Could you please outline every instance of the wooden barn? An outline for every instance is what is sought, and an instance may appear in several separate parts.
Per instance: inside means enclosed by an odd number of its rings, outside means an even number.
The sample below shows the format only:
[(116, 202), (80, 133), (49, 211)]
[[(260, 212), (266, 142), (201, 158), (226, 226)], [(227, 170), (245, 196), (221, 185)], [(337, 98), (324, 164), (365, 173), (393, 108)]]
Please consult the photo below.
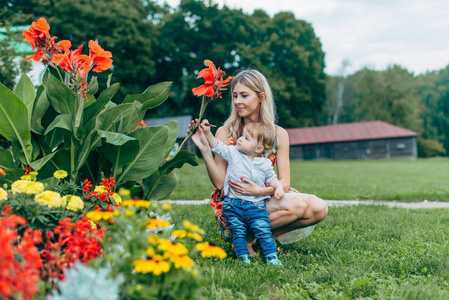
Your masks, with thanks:
[(415, 159), (417, 155), (416, 137), (419, 133), (380, 121), (370, 121), (368, 122), (357, 122), (315, 127), (287, 129), (290, 141), (290, 158), (307, 160), (318, 159), (375, 159), (406, 158)]

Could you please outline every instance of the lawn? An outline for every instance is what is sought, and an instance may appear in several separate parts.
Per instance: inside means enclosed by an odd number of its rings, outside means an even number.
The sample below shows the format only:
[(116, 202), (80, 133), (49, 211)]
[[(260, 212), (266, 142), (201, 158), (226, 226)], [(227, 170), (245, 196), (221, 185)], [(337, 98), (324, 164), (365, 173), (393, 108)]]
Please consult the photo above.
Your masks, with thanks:
[(226, 250), (229, 257), (222, 261), (195, 257), (203, 271), (202, 278), (206, 299), (408, 299), (449, 299), (449, 247), (447, 229), (449, 225), (449, 211), (444, 209), (426, 209), (414, 210), (376, 206), (331, 207), (327, 219), (316, 226), (314, 232), (307, 238), (291, 245), (281, 245), (280, 258), (284, 264), (283, 268), (269, 267), (261, 260), (261, 249), (251, 266), (245, 266), (233, 257), (229, 244), (224, 243), (219, 236), (211, 209), (208, 205), (178, 205), (173, 208), (172, 217), (175, 224), (187, 219), (197, 224), (206, 231), (206, 240), (215, 242)]
[[(335, 200), (367, 199), (380, 200), (417, 201), (449, 201), (449, 158), (437, 158), (433, 159), (403, 160), (364, 160), (342, 161), (301, 161), (295, 160), (291, 162), (291, 186), (296, 188), (302, 192), (314, 194), (324, 199)], [(204, 162), (200, 160), (200, 165), (196, 167), (187, 165), (176, 171), (179, 179), (178, 186), (168, 198), (173, 199), (208, 199), (213, 187), (208, 177)]]

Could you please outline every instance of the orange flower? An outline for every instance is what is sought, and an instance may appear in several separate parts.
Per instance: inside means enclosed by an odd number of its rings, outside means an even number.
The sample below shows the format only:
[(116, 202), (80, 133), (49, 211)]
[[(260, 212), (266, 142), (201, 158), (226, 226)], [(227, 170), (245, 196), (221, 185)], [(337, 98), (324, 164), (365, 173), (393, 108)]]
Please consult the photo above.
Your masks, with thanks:
[(4, 175), (5, 177), (6, 175), (5, 171), (1, 168), (0, 169), (0, 174)]
[(97, 41), (94, 41), (90, 40), (88, 46), (89, 44), (89, 50), (90, 56), (92, 60), (92, 67), (94, 67), (91, 71), (97, 72), (101, 72), (106, 70), (110, 68), (112, 64), (112, 58), (111, 60), (112, 55), (110, 51), (104, 51), (104, 49), (99, 45)]
[(217, 69), (212, 61), (208, 60), (203, 61), (209, 68), (204, 69), (199, 72), (197, 79), (202, 78), (205, 80), (205, 84), (196, 88), (191, 89), (195, 96), (200, 96), (205, 95), (211, 98), (221, 98), (221, 92), (224, 88), (234, 77), (229, 77), (225, 80), (222, 79), (225, 74), (226, 73), (219, 68)]
[(78, 49), (71, 51), (66, 50), (65, 54), (54, 54), (52, 62), (58, 64), (64, 70), (70, 73), (74, 71), (82, 77), (84, 77), (86, 73), (90, 71), (91, 58), (89, 56), (80, 54), (82, 50), (83, 46), (82, 44)]
[(36, 48), (36, 44), (39, 47), (45, 46), (47, 41), (47, 38), (50, 38), (49, 31), (50, 27), (47, 22), (45, 18), (41, 18), (36, 22), (32, 22), (32, 24), (28, 30), (23, 30), (23, 35), (25, 36), (24, 41), (30, 42), (31, 45), (33, 50)]
[(148, 125), (142, 120), (136, 128), (137, 129), (141, 127), (147, 127)]

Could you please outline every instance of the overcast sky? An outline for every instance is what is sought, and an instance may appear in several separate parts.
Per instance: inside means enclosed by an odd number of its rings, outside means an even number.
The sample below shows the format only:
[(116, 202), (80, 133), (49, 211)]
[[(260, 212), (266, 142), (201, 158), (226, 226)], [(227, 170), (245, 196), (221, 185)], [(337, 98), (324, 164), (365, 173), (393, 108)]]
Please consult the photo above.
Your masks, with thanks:
[[(382, 70), (392, 64), (398, 64), (417, 74), (440, 69), (446, 67), (449, 63), (449, 0), (213, 0), (213, 2), (233, 8), (240, 8), (247, 13), (252, 13), (254, 9), (260, 8), (272, 16), (280, 11), (292, 11), (297, 18), (310, 22), (322, 44), (322, 48), (325, 53), (326, 73), (333, 75), (339, 74), (343, 60), (347, 59), (351, 62), (351, 66), (347, 68), (345, 73), (349, 74), (365, 66), (375, 69)], [(172, 6), (179, 5), (179, 0), (166, 0)]]

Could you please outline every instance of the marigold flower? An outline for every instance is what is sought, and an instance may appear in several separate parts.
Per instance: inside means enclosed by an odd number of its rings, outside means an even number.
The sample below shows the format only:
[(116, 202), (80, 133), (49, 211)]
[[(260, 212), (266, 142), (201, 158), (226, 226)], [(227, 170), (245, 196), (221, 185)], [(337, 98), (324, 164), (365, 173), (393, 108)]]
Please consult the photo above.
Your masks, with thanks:
[(4, 189), (0, 187), (0, 201), (3, 201), (8, 199), (8, 194)]
[(205, 80), (205, 84), (196, 88), (192, 89), (193, 94), (196, 96), (200, 96), (205, 95), (210, 98), (221, 98), (221, 92), (224, 88), (234, 77), (229, 77), (225, 80), (222, 79), (225, 74), (226, 73), (219, 68), (217, 69), (212, 61), (208, 60), (203, 61), (210, 68), (206, 68), (200, 71), (196, 79), (202, 78)]
[(174, 230), (171, 235), (179, 238), (182, 239), (186, 237), (190, 238), (196, 241), (201, 242), (203, 239), (201, 235), (197, 233), (192, 233), (185, 230)]
[(110, 51), (106, 51), (99, 45), (97, 41), (93, 41), (91, 40), (88, 44), (90, 52), (90, 56), (92, 60), (92, 67), (94, 67), (91, 71), (98, 72), (102, 72), (110, 68), (113, 60), (111, 59), (112, 55)]
[(93, 221), (93, 222), (97, 222), (101, 220), (108, 220), (114, 216), (119, 215), (119, 212), (117, 211), (103, 211), (95, 210), (88, 213), (87, 213), (86, 217)]
[(55, 178), (60, 179), (66, 178), (68, 175), (66, 171), (62, 170), (57, 170), (59, 171), (55, 171), (53, 175)]
[(170, 224), (168, 221), (154, 218), (151, 218), (147, 220), (146, 223), (147, 228), (151, 229), (152, 230), (156, 228), (157, 227), (161, 228), (165, 228), (169, 226)]
[(150, 206), (150, 202), (146, 200), (126, 200), (121, 204), (124, 206), (144, 207), (149, 208)]
[(157, 235), (150, 235), (148, 239), (151, 244), (154, 245), (158, 245), (160, 241), (159, 236)]
[(39, 193), (43, 192), (44, 188), (44, 186), (41, 182), (37, 182), (25, 180), (19, 180), (14, 182), (11, 186), (11, 190), (13, 194), (18, 193), (23, 193), (31, 195), (39, 194)]
[(166, 239), (162, 239), (161, 238), (160, 243), (157, 247), (158, 250), (163, 251), (168, 254), (184, 255), (188, 254), (188, 251), (184, 244), (180, 243), (174, 243), (171, 241)]
[(72, 195), (65, 195), (62, 199), (64, 203), (67, 203), (66, 209), (74, 211), (82, 210), (84, 207), (84, 203), (80, 197)]
[(19, 178), (22, 180), (28, 181), (31, 181), (31, 175), (27, 174), (22, 176)]
[(0, 169), (0, 174), (4, 175), (5, 177), (6, 175), (5, 171), (1, 168)]
[(36, 202), (42, 205), (46, 205), (50, 208), (55, 208), (60, 207), (64, 205), (64, 202), (59, 193), (52, 191), (45, 191), (36, 195), (34, 199), (35, 201)]
[(160, 255), (155, 255), (148, 259), (138, 259), (134, 261), (132, 263), (136, 272), (145, 274), (148, 273), (152, 273), (157, 276), (158, 276), (163, 273), (167, 273), (170, 269), (170, 263), (164, 260), (162, 256)]
[(184, 223), (183, 224), (186, 230), (192, 232), (198, 231), (199, 227), (198, 225), (195, 225), (190, 222), (186, 220), (182, 222)]
[(203, 242), (205, 243), (197, 244), (196, 247), (200, 252), (201, 250), (201, 256), (204, 257), (215, 257), (221, 259), (223, 259), (227, 257), (227, 255), (225, 251), (222, 248), (214, 246), (209, 244), (209, 242)]

